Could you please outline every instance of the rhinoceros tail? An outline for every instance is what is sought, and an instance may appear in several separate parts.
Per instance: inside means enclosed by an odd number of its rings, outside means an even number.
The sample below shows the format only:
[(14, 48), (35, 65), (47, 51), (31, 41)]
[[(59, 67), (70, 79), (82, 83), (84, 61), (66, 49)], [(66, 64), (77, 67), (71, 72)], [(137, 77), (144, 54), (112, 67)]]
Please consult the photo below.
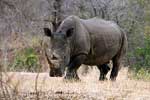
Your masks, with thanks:
[(128, 45), (127, 41), (127, 37), (125, 32), (122, 28), (121, 30), (122, 38), (121, 47), (117, 55), (116, 55), (118, 60), (120, 61), (125, 57), (127, 50)]
[(127, 51), (128, 46), (127, 37), (125, 32), (122, 28), (121, 30), (122, 34), (122, 41), (121, 54), (122, 56), (126, 56), (125, 55)]

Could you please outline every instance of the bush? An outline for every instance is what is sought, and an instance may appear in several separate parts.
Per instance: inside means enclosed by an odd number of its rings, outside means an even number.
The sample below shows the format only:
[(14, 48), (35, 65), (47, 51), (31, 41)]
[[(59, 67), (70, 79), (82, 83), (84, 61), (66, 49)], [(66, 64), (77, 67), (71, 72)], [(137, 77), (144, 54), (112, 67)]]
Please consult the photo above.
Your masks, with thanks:
[(18, 71), (32, 71), (33, 72), (39, 70), (40, 67), (38, 54), (37, 54), (33, 48), (25, 48), (25, 49), (17, 51), (16, 54), (15, 58), (14, 59), (14, 60), (11, 65), (13, 66), (10, 66), (13, 70)]
[(150, 81), (150, 36), (148, 35), (146, 35), (145, 38), (145, 46), (141, 48), (139, 47), (137, 47), (135, 51), (135, 55), (137, 60), (136, 64), (133, 66), (132, 65), (132, 70), (133, 70), (135, 74), (133, 75), (138, 79), (149, 79)]

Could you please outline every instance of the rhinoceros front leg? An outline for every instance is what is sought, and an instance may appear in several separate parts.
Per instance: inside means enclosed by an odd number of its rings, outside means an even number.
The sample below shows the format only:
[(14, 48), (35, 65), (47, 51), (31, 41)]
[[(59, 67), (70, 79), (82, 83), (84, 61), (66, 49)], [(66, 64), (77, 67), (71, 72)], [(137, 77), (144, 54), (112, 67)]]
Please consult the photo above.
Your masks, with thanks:
[(98, 68), (100, 72), (100, 75), (99, 80), (104, 81), (102, 80), (107, 80), (106, 76), (110, 69), (108, 65), (106, 64), (102, 64), (104, 65), (98, 65)]
[(85, 62), (86, 56), (85, 54), (81, 54), (81, 55), (76, 56), (72, 58), (71, 59), (69, 64), (67, 68), (66, 74), (64, 78), (66, 79), (73, 80), (71, 79), (75, 80), (79, 80), (78, 74), (77, 73), (77, 69), (81, 66), (79, 65), (83, 64), (84, 60)]

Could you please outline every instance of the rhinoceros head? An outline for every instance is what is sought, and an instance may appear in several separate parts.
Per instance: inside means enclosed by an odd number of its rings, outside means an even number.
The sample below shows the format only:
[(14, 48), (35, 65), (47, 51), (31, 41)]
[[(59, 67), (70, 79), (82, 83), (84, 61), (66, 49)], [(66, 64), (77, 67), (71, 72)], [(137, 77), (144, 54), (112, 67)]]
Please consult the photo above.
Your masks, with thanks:
[(50, 59), (51, 63), (54, 65), (50, 70), (50, 76), (62, 76), (64, 74), (65, 68), (69, 62), (70, 54), (69, 38), (69, 36), (70, 38), (73, 32), (73, 28), (69, 29), (65, 31), (57, 31), (52, 33), (50, 29), (48, 28), (44, 28), (45, 35), (49, 37), (50, 37), (51, 43), (51, 49), (52, 53)]

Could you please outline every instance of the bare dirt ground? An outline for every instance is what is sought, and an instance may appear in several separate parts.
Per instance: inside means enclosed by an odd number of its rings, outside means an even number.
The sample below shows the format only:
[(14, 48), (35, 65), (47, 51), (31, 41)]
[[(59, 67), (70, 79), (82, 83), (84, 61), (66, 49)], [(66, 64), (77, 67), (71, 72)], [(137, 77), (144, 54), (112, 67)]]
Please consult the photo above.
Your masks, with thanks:
[[(12, 87), (16, 89), (12, 92), (14, 92), (17, 94), (16, 99), (21, 100), (150, 100), (150, 82), (141, 81), (133, 80), (129, 78), (128, 77), (128, 69), (123, 67), (121, 71), (120, 71), (118, 76), (116, 82), (112, 82), (108, 80), (106, 81), (98, 81), (99, 74), (98, 70), (95, 68), (89, 72), (86, 76), (81, 76), (80, 74), (81, 81), (79, 82), (67, 82), (62, 79), (64, 78), (49, 77), (48, 73), (35, 73), (15, 72), (9, 72), (4, 75), (3, 74), (3, 79), (7, 80), (7, 83)], [(11, 95), (12, 97), (16, 95)]]

